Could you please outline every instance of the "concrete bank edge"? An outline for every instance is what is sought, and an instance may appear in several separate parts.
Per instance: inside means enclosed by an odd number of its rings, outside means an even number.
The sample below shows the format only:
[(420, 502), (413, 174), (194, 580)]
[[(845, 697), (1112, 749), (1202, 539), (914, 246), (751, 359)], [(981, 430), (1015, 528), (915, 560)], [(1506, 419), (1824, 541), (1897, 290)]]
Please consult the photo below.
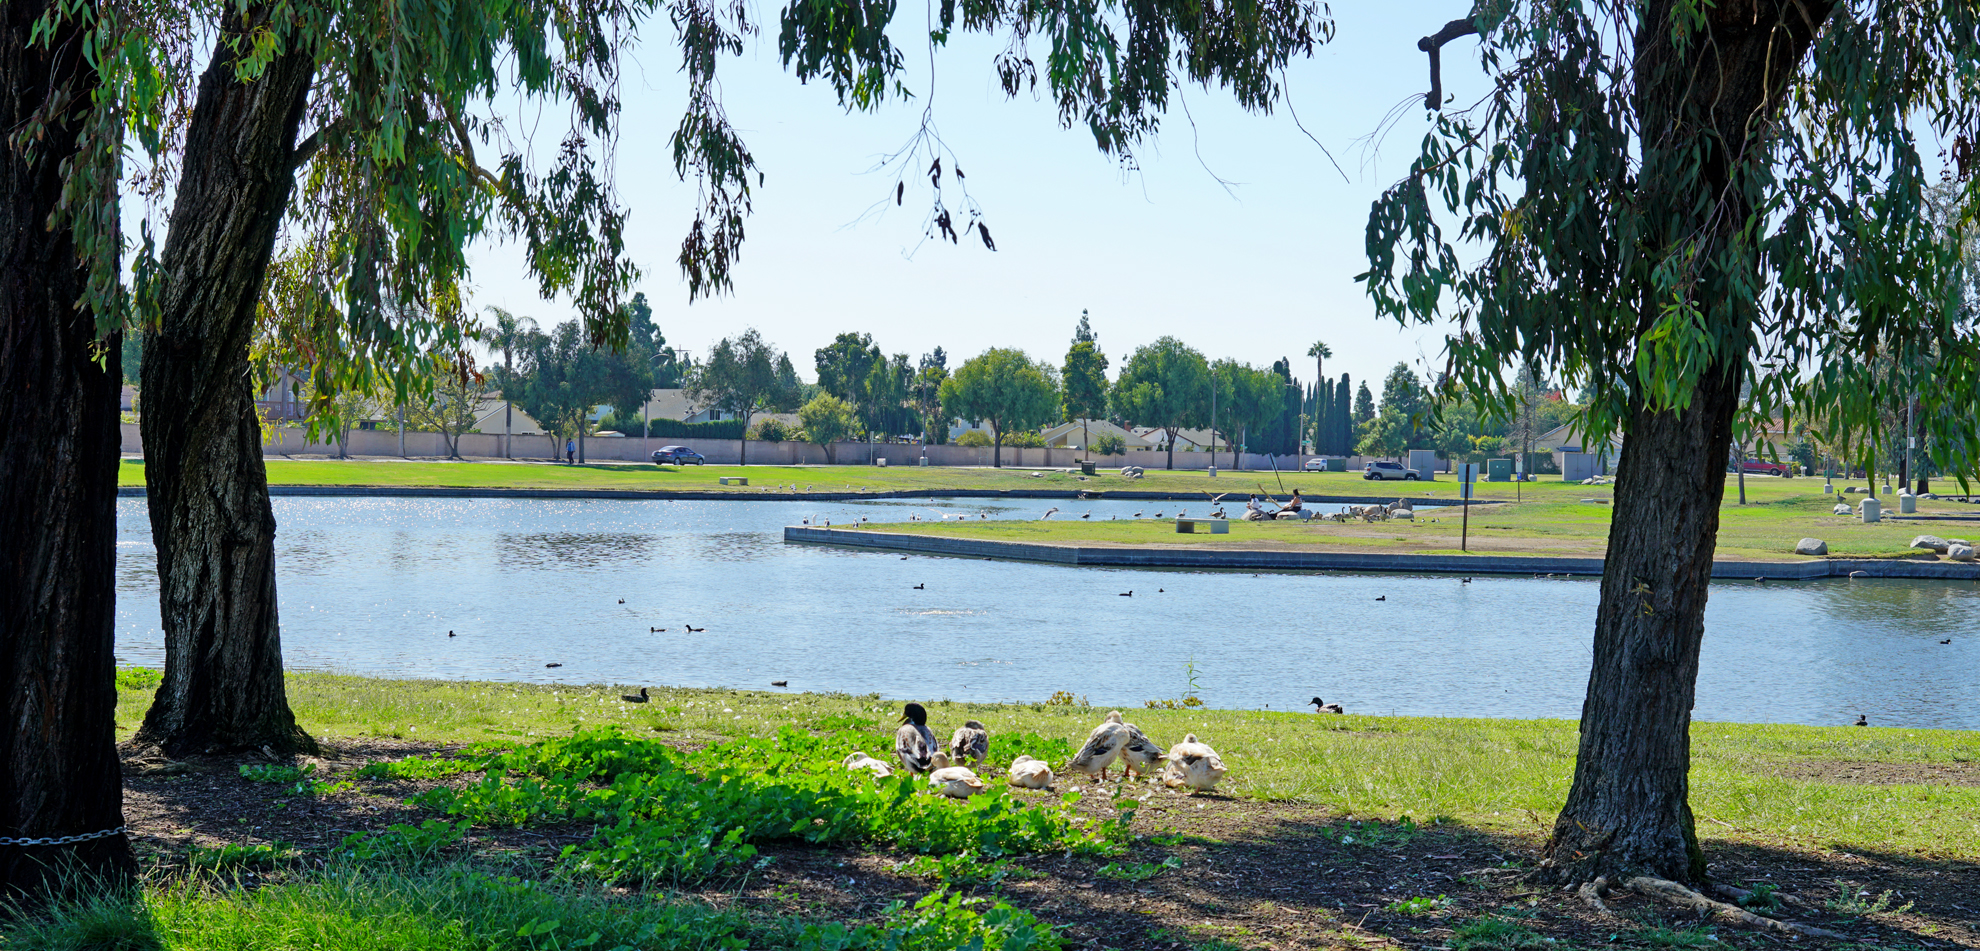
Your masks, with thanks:
[[(910, 489), (867, 492), (813, 492), (809, 493), (728, 491), (609, 489), (554, 489), (493, 487), (274, 485), (268, 486), (270, 496), (313, 497), (587, 499), (719, 501), (844, 501), (931, 498), (1031, 499), (1157, 501), (1202, 499), (1202, 492), (1175, 493), (1130, 490), (976, 489)], [(1386, 504), (1399, 496), (1364, 497), (1352, 496), (1305, 496), (1308, 502), (1319, 504)], [(118, 497), (147, 497), (144, 486), (120, 486)], [(1414, 499), (1421, 507), (1455, 507), (1455, 500)], [(1474, 500), (1475, 508), (1497, 503)]]
[[(1231, 550), (1143, 549), (1037, 544), (901, 534), (881, 531), (792, 526), (783, 529), (786, 543), (819, 544), (956, 557), (976, 557), (1034, 561), (1073, 566), (1263, 570), (1341, 570), (1381, 572), (1487, 574), (1551, 574), (1599, 576), (1604, 566), (1602, 558), (1492, 555), (1454, 555)], [(1946, 580), (1980, 580), (1980, 564), (1846, 559), (1817, 559), (1791, 562), (1715, 561), (1713, 578), (1799, 580), (1848, 576), (1860, 571), (1865, 577)]]

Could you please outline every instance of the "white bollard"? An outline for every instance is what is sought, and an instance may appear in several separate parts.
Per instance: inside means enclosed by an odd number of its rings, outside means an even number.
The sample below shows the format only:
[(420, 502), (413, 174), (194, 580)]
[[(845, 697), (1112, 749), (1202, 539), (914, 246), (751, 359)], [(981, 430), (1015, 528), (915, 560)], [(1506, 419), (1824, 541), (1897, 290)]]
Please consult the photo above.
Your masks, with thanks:
[(1861, 514), (1862, 522), (1866, 524), (1879, 523), (1881, 514), (1881, 503), (1876, 497), (1867, 497), (1861, 501)]

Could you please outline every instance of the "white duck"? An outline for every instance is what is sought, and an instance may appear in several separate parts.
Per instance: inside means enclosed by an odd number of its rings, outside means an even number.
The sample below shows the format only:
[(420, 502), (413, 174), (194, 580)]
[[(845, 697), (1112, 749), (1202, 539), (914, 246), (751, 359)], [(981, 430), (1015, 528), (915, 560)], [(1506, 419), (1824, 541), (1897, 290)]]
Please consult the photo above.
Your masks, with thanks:
[(881, 778), (892, 776), (892, 768), (884, 761), (871, 757), (863, 751), (856, 751), (842, 761), (842, 765), (849, 770), (866, 770)]
[(1122, 751), (1124, 769), (1138, 776), (1146, 777), (1153, 768), (1161, 764), (1166, 754), (1160, 746), (1147, 736), (1134, 724), (1126, 723), (1130, 736)]
[(1167, 751), (1169, 760), (1160, 780), (1169, 787), (1187, 787), (1193, 792), (1213, 790), (1216, 784), (1228, 771), (1216, 751), (1206, 744), (1199, 742), (1194, 734), (1188, 734), (1183, 741)]
[(931, 759), (937, 748), (934, 736), (926, 725), (927, 716), (925, 708), (918, 703), (910, 702), (905, 704), (900, 726), (896, 733), (895, 748), (897, 758), (908, 771), (915, 773), (925, 773), (931, 769)]
[(953, 733), (949, 747), (949, 753), (951, 760), (958, 764), (981, 765), (987, 756), (989, 740), (986, 726), (973, 719), (967, 721)]
[(1032, 789), (1049, 789), (1055, 779), (1053, 772), (1047, 763), (1027, 755), (1019, 755), (1012, 763), (1008, 771), (1010, 785)]
[(985, 790), (988, 786), (968, 767), (950, 765), (947, 753), (935, 752), (932, 758), (932, 769), (929, 775), (929, 784), (938, 794), (959, 799), (966, 799)]
[(1080, 750), (1067, 764), (1067, 769), (1105, 780), (1106, 770), (1114, 764), (1131, 738), (1131, 728), (1124, 723), (1122, 715), (1118, 710), (1108, 713), (1103, 723), (1093, 730)]

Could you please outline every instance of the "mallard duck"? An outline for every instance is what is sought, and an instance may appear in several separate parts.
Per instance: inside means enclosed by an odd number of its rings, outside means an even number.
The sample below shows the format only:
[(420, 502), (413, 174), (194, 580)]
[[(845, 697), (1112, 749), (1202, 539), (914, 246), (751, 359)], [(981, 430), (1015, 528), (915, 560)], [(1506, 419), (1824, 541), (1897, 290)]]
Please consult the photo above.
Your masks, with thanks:
[(1337, 703), (1331, 704), (1325, 703), (1321, 698), (1315, 697), (1307, 702), (1316, 707), (1316, 713), (1325, 714), (1332, 714), (1339, 715), (1344, 713), (1342, 706)]
[(922, 705), (914, 702), (905, 704), (900, 726), (896, 733), (895, 748), (897, 757), (904, 767), (914, 773), (925, 773), (930, 770), (933, 757), (937, 748), (934, 736), (926, 725), (927, 714)]
[(892, 769), (885, 761), (874, 758), (862, 751), (856, 751), (841, 762), (843, 766), (851, 770), (866, 770), (878, 777), (885, 778), (892, 775)]
[(1012, 763), (1008, 771), (1010, 785), (1032, 789), (1049, 789), (1053, 783), (1054, 775), (1048, 764), (1027, 755), (1020, 755)]
[(980, 765), (987, 756), (989, 739), (986, 727), (978, 721), (972, 719), (956, 730), (952, 736), (949, 747), (950, 758), (958, 764)]
[(1161, 781), (1169, 787), (1186, 787), (1193, 791), (1211, 791), (1220, 779), (1227, 774), (1227, 769), (1214, 749), (1198, 740), (1194, 734), (1188, 734), (1183, 741), (1168, 750), (1168, 763), (1161, 776)]
[(952, 798), (965, 799), (985, 790), (988, 786), (968, 767), (950, 765), (947, 753), (935, 752), (932, 758), (932, 769), (929, 775), (929, 784), (938, 794)]
[(1143, 733), (1133, 723), (1125, 724), (1129, 732), (1128, 740), (1122, 751), (1124, 770), (1145, 778), (1152, 768), (1160, 764), (1167, 754), (1163, 749)]
[(1121, 755), (1130, 738), (1131, 733), (1118, 710), (1106, 715), (1105, 721), (1093, 730), (1080, 750), (1067, 764), (1067, 769), (1098, 777), (1104, 781), (1106, 771)]

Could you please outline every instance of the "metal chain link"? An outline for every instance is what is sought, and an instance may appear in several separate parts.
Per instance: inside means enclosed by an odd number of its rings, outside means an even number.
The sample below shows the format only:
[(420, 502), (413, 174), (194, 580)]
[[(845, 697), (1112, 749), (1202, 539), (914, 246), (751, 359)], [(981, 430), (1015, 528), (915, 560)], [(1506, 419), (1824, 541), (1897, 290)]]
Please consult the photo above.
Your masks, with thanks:
[(33, 846), (65, 845), (118, 835), (127, 831), (124, 825), (115, 828), (84, 834), (42, 838), (16, 838), (0, 837), (0, 845)]

